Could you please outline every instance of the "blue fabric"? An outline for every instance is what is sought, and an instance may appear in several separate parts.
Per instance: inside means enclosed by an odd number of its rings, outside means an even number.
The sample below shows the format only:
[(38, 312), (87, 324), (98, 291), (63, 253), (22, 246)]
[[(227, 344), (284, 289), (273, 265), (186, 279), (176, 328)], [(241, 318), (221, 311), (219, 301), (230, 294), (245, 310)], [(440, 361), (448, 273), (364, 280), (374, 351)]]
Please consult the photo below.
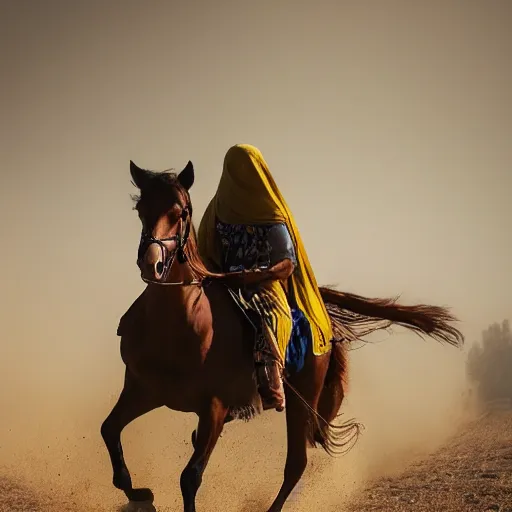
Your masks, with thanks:
[(292, 308), (292, 331), (290, 340), (285, 355), (285, 365), (287, 370), (291, 373), (295, 373), (299, 372), (303, 369), (307, 352), (312, 340), (311, 328), (307, 319), (301, 310), (297, 308)]

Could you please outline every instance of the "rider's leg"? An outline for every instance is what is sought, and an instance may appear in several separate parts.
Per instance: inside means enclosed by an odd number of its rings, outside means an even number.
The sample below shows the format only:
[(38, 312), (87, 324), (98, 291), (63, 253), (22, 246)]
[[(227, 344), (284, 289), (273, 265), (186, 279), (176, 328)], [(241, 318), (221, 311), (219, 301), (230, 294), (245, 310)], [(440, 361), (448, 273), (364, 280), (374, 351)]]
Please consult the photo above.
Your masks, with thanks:
[(285, 396), (282, 375), (283, 364), (281, 362), (271, 335), (267, 329), (258, 329), (254, 354), (255, 360), (256, 378), (258, 387), (258, 391), (261, 397), (264, 410), (271, 409), (275, 409), (280, 412), (284, 410), (285, 406)]

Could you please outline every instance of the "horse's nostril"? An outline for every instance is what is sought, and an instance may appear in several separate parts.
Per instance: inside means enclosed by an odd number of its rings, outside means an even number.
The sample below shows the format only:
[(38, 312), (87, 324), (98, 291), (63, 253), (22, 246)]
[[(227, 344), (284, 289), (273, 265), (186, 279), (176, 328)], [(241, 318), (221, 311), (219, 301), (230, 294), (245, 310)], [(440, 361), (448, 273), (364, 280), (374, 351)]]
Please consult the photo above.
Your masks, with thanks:
[(162, 262), (158, 262), (156, 265), (156, 270), (158, 274), (162, 274), (164, 269), (164, 266)]

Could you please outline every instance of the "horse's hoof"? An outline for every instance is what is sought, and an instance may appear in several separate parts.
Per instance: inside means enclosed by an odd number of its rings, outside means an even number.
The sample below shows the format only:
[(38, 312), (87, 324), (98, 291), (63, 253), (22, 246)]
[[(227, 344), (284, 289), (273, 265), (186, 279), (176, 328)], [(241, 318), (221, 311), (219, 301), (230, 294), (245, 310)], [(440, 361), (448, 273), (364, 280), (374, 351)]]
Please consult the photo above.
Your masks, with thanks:
[(128, 491), (124, 491), (129, 501), (138, 502), (146, 502), (153, 503), (154, 499), (153, 492), (148, 488), (141, 488), (137, 489), (132, 489)]
[(118, 512), (157, 512), (156, 508), (152, 503), (146, 502), (134, 502), (130, 501), (127, 505), (123, 506)]

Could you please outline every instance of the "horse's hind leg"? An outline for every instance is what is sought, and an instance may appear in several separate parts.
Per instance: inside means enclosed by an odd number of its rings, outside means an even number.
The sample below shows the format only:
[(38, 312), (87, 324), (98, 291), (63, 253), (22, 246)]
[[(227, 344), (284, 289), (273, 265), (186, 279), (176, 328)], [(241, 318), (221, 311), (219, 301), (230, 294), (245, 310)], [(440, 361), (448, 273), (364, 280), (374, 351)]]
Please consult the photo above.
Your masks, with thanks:
[(196, 495), (202, 481), (202, 476), (212, 452), (222, 431), (227, 412), (227, 409), (219, 400), (214, 398), (199, 415), (199, 422), (196, 439), (194, 445), (195, 450), (188, 464), (182, 473), (180, 482), (184, 503), (184, 508), (185, 512), (196, 512), (195, 501)]
[[(287, 433), (287, 455), (284, 473), (284, 481), (276, 498), (268, 512), (280, 512), (289, 496), (301, 478), (307, 465), (307, 449), (312, 432), (312, 426), (310, 417), (311, 413), (306, 406), (289, 386), (285, 386), (287, 407), (286, 411)], [(310, 353), (305, 366), (293, 382), (294, 387), (302, 396), (312, 410), (316, 411), (320, 395), (324, 382), (329, 360), (327, 356), (314, 356)]]
[(137, 384), (129, 379), (127, 374), (124, 387), (116, 404), (109, 415), (101, 426), (101, 433), (109, 453), (113, 470), (113, 485), (124, 492), (130, 501), (153, 501), (153, 494), (151, 490), (146, 488), (137, 489), (133, 488), (130, 474), (124, 460), (121, 438), (121, 432), (130, 422), (161, 405), (144, 393)]
[(307, 463), (307, 435), (309, 426), (308, 413), (304, 406), (293, 393), (286, 389), (286, 400), (287, 406), (286, 410), (287, 432), (287, 455), (284, 473), (284, 480), (280, 490), (276, 498), (268, 512), (280, 512), (290, 494), (301, 478), (306, 467)]
[(333, 347), (330, 357), (329, 364), (323, 388), (320, 397), (318, 405), (318, 412), (327, 423), (323, 423), (319, 425), (314, 437), (316, 442), (324, 446), (326, 445), (329, 428), (329, 424), (337, 417), (345, 396), (345, 381), (347, 374), (347, 359), (345, 346), (341, 343), (336, 343)]

